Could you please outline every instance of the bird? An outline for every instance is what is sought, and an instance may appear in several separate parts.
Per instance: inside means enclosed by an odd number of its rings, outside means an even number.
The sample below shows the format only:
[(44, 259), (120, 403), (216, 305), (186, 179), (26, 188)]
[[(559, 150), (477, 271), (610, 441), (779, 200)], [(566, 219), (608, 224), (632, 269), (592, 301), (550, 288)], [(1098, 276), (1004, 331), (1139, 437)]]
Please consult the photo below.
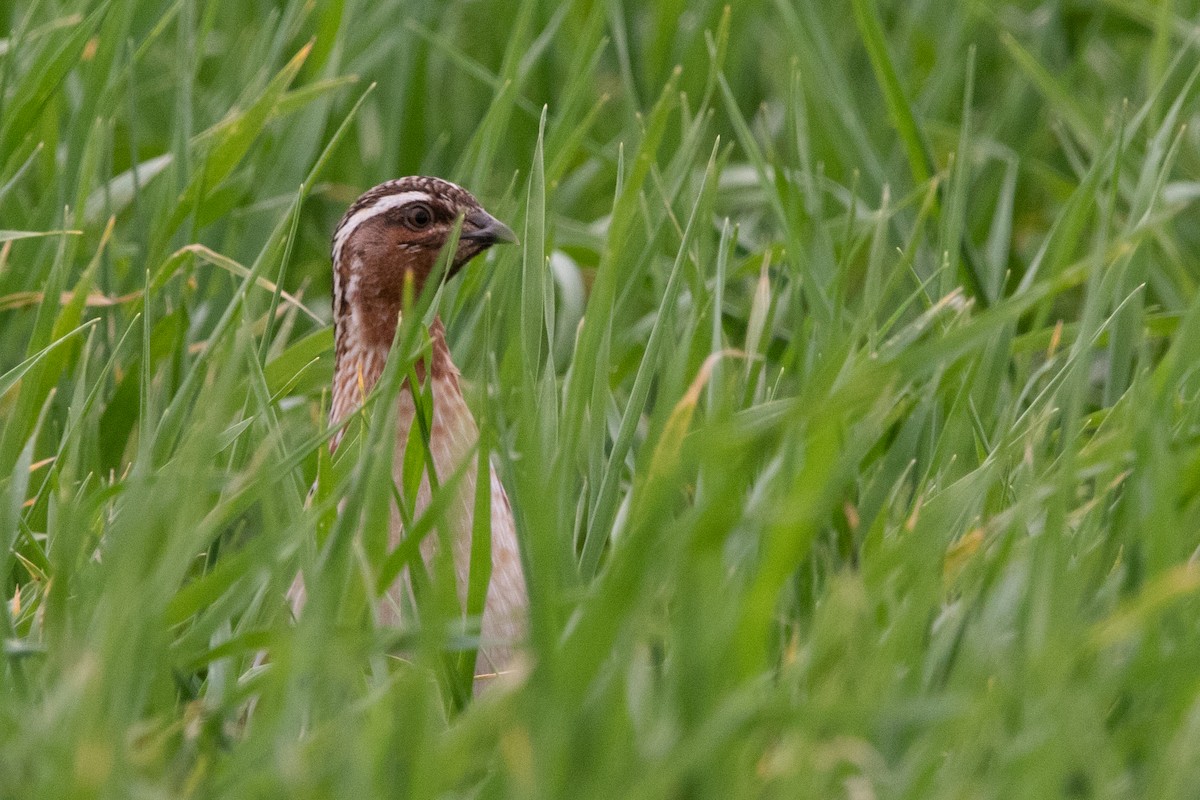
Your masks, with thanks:
[[(512, 230), (485, 210), (471, 193), (456, 184), (436, 177), (410, 176), (384, 182), (363, 193), (347, 210), (336, 227), (332, 238), (333, 302), (335, 357), (329, 424), (339, 430), (329, 442), (336, 451), (345, 425), (380, 378), (398, 325), (406, 282), (411, 282), (412, 297), (419, 296), (455, 226), (461, 225), (456, 249), (448, 264), (447, 277), (455, 275), (472, 259), (495, 245), (517, 241)], [(428, 450), (434, 474), (442, 481), (464, 468), (446, 517), (458, 599), (465, 612), (477, 475), (479, 429), (462, 393), (460, 372), (452, 360), (440, 315), (429, 324), (430, 357), (415, 364), (414, 373), (423, 386), (431, 384), (433, 401)], [(490, 504), (491, 573), (483, 611), (474, 691), (508, 666), (525, 633), (528, 599), (512, 509), (494, 465), (489, 462)], [(412, 393), (406, 385), (396, 397), (397, 419), (392, 479), (399, 488), (411, 427), (418, 422)], [(397, 625), (412, 585), (403, 576), (381, 598), (377, 613), (380, 624)], [(413, 519), (419, 518), (430, 502), (432, 493), (428, 472), (422, 479), (413, 507)], [(390, 550), (402, 541), (405, 528), (394, 505), (387, 535)], [(428, 534), (419, 545), (427, 565), (437, 552), (438, 536)], [(299, 575), (290, 593), (294, 612), (304, 604), (303, 578)]]

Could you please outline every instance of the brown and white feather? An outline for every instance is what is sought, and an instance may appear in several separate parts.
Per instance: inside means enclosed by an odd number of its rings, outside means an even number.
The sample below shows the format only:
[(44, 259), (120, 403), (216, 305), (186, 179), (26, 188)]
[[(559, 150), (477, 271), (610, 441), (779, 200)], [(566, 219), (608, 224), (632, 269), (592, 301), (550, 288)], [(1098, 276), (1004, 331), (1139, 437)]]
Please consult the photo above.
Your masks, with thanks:
[[(341, 427), (381, 377), (397, 324), (405, 279), (412, 280), (418, 293), (456, 219), (464, 226), (450, 274), (495, 242), (512, 240), (511, 231), (482, 210), (470, 192), (438, 178), (412, 177), (390, 181), (370, 189), (351, 205), (334, 232), (332, 247), (335, 338), (335, 367), (329, 424)], [(447, 514), (458, 598), (465, 608), (469, 573), (479, 431), (461, 390), (459, 369), (453, 363), (441, 319), (435, 319), (429, 330), (432, 347), (429, 363), (418, 363), (418, 378), (432, 382), (433, 410), (429, 450), (437, 477), (453, 474), (468, 461)], [(526, 633), (527, 595), (512, 509), (493, 465), (489, 470), (492, 568), (483, 614), (478, 674), (501, 672)], [(397, 438), (392, 478), (400, 487), (405, 450), (417, 414), (407, 386), (397, 397)], [(397, 624), (412, 590), (406, 578), (400, 578), (379, 603), (379, 620), (385, 624)], [(431, 500), (430, 480), (425, 476), (413, 501), (416, 516), (424, 512)], [(405, 535), (397, 508), (392, 510), (388, 548), (395, 548)], [(430, 535), (420, 546), (427, 563), (436, 553), (437, 539)], [(305, 590), (299, 579), (290, 593), (294, 609), (303, 604)], [(413, 209), (418, 208), (418, 221), (431, 220), (425, 227), (414, 225)], [(342, 438), (339, 430), (330, 446), (335, 450)]]

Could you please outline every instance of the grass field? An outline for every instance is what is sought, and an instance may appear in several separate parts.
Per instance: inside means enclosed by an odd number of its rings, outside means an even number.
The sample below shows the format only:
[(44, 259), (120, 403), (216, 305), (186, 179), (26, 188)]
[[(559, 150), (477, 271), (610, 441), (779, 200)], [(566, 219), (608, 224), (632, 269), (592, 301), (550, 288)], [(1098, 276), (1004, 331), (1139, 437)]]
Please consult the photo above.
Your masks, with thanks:
[[(1200, 795), (1200, 268), (1197, 0), (890, 0), (659, 2), (45, 0), (0, 4), (0, 790), (2, 798), (490, 797), (637, 798), (1194, 798)], [(522, 245), (495, 250), (414, 310), (439, 309), (518, 519), (532, 603), (527, 676), (470, 702), (463, 659), (478, 637), (434, 597), (409, 629), (376, 629), (371, 601), (413, 554), (385, 552), (392, 403), (371, 402), (333, 459), (324, 420), (331, 369), (329, 234), (357, 193), (392, 176), (425, 173), (461, 182), (520, 234)], [(310, 606), (295, 625), (283, 597), (298, 567), (310, 574)]]

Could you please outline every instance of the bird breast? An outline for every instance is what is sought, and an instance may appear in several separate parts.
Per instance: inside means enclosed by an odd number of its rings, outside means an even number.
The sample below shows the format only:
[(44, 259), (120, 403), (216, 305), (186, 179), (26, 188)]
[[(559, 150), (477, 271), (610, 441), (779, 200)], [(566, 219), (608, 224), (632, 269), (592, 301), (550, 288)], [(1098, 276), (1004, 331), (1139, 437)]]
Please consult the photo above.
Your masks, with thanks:
[[(434, 365), (427, 379), (432, 381), (432, 419), (429, 428), (429, 464), (413, 499), (413, 519), (417, 519), (428, 509), (433, 495), (429, 472), (431, 467), (439, 485), (446, 485), (461, 468), (462, 476), (454, 487), (445, 489), (453, 492), (444, 517), (445, 530), (427, 535), (419, 545), (426, 565), (436, 557), (440, 541), (450, 541), (459, 603), (465, 607), (469, 583), (479, 441), (479, 430), (461, 392), (458, 372), (446, 352), (439, 354), (438, 349), (445, 347), (439, 324), (434, 337)], [(508, 661), (512, 646), (524, 635), (526, 593), (511, 507), (493, 466), (489, 465), (491, 552), (492, 569), (482, 623), (479, 671), (497, 671)], [(397, 439), (393, 465), (393, 479), (397, 487), (404, 487), (403, 473), (407, 448), (419, 445), (420, 429), (412, 391), (406, 386), (397, 399)], [(410, 584), (397, 584), (380, 605), (381, 622), (394, 624), (399, 621), (402, 602), (412, 596)], [(393, 508), (389, 537), (389, 548), (397, 547), (405, 534), (398, 510)]]

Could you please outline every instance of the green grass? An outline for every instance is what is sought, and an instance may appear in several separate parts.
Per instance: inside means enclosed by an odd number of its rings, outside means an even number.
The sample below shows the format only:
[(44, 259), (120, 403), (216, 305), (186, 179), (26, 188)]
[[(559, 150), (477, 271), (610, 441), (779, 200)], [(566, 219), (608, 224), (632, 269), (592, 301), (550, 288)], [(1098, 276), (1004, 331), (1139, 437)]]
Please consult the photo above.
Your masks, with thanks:
[[(0, 747), (0, 797), (58, 797), (1194, 798), (1200, 791), (1200, 269), (1197, 2), (881, 0), (702, 2), (201, 2), (44, 0), (0, 5)], [(374, 402), (332, 459), (324, 420), (331, 369), (329, 233), (347, 204), (371, 184), (414, 172), (441, 175), (469, 187), (523, 239), (480, 260), (416, 310), (439, 309), (515, 511), (530, 585), (530, 670), (523, 683), (468, 701), (471, 635), (444, 592), (422, 592), (419, 620), (401, 632), (372, 626), (372, 598), (395, 574), (420, 564), (412, 547), (387, 553), (391, 404)], [(421, 313), (409, 314), (378, 400), (393, 395), (418, 352)], [(300, 565), (313, 586), (305, 615), (293, 625), (283, 595)]]

